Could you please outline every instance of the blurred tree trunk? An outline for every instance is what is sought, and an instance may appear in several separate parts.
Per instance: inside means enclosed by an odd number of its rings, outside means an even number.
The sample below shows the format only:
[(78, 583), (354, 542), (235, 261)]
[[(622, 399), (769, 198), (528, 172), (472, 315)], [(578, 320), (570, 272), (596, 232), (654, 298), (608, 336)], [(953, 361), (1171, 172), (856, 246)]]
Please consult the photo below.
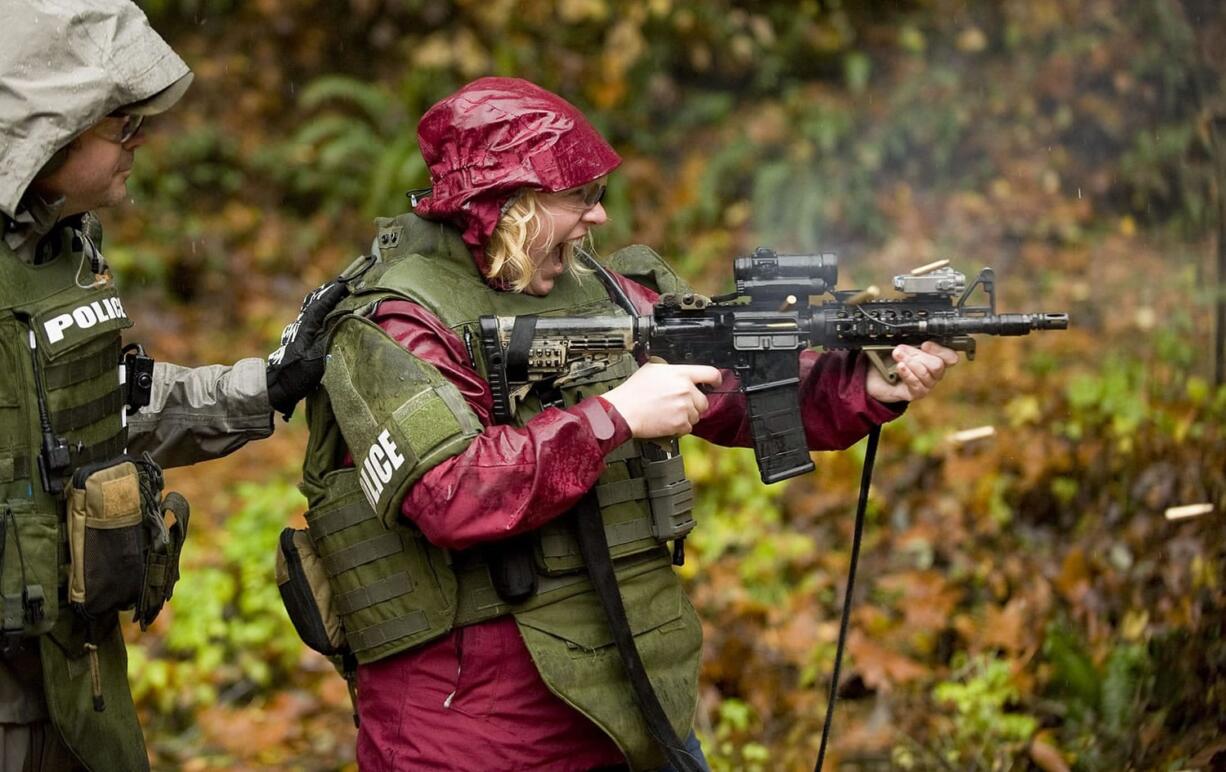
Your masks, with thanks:
[(1218, 216), (1217, 243), (1217, 284), (1215, 337), (1215, 384), (1219, 386), (1226, 382), (1226, 109), (1219, 107), (1216, 114), (1209, 116), (1209, 128), (1215, 167), (1215, 181)]
[(1214, 340), (1214, 381), (1218, 387), (1226, 383), (1226, 15), (1221, 0), (1181, 0), (1183, 11), (1197, 41), (1196, 82), (1200, 110), (1199, 120), (1210, 157), (1210, 165), (1213, 175), (1213, 191), (1217, 209), (1216, 250), (1215, 335)]

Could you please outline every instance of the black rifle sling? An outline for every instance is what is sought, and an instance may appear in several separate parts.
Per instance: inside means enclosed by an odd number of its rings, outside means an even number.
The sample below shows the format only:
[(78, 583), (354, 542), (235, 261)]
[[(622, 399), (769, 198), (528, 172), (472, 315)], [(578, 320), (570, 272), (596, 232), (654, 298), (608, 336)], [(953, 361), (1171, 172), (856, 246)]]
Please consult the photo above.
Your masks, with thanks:
[(663, 751), (670, 766), (677, 772), (697, 772), (702, 768), (679, 740), (651, 683), (637, 649), (629, 625), (613, 566), (603, 522), (594, 490), (589, 490), (574, 508), (578, 542), (591, 582), (605, 612), (614, 641), (650, 734)]
[(526, 381), (531, 345), (534, 335), (537, 317), (533, 315), (526, 315), (516, 317), (508, 343), (505, 362), (506, 375), (509, 380)]
[(874, 426), (869, 432), (857, 505), (846, 587), (827, 706), (819, 748), (819, 753), (815, 766), (815, 772), (822, 772), (837, 699), (842, 659), (849, 627), (850, 614), (854, 591), (856, 574), (865, 521), (868, 497), (874, 463), (881, 430), (879, 426)]
[[(495, 543), (488, 549), (491, 579), (497, 593), (502, 600), (509, 603), (518, 603), (524, 601), (536, 592), (538, 582), (532, 554), (532, 540), (530, 536), (524, 535)], [(505, 354), (505, 378), (525, 382), (528, 378), (529, 356), (538, 316), (524, 315), (515, 318)]]

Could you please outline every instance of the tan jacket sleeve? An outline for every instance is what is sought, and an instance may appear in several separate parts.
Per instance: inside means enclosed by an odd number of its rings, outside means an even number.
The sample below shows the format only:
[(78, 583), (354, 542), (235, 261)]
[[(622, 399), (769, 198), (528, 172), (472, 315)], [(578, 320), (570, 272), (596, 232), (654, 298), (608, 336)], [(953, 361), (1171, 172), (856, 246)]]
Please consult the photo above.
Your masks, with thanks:
[(269, 436), (273, 429), (273, 414), (267, 398), (266, 364), (261, 358), (242, 359), (233, 366), (217, 365), (189, 368), (159, 362), (155, 364), (151, 403), (129, 419), (129, 451), (136, 454), (148, 451), (162, 467), (182, 466), (227, 455), (251, 440)]

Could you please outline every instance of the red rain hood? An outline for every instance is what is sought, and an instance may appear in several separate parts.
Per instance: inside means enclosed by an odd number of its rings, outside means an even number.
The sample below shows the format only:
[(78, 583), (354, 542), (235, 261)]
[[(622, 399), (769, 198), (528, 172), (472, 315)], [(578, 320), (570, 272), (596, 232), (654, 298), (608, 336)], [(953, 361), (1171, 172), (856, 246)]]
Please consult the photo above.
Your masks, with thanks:
[(484, 250), (506, 203), (517, 190), (527, 187), (552, 193), (578, 187), (609, 173), (620, 164), (621, 159), (578, 109), (560, 97), (523, 79), (487, 77), (472, 82), (428, 109), (418, 125), (419, 147), (430, 171), (433, 192), (416, 205), (416, 214), (429, 219), (447, 221), (459, 227), (483, 275), (488, 263)]

